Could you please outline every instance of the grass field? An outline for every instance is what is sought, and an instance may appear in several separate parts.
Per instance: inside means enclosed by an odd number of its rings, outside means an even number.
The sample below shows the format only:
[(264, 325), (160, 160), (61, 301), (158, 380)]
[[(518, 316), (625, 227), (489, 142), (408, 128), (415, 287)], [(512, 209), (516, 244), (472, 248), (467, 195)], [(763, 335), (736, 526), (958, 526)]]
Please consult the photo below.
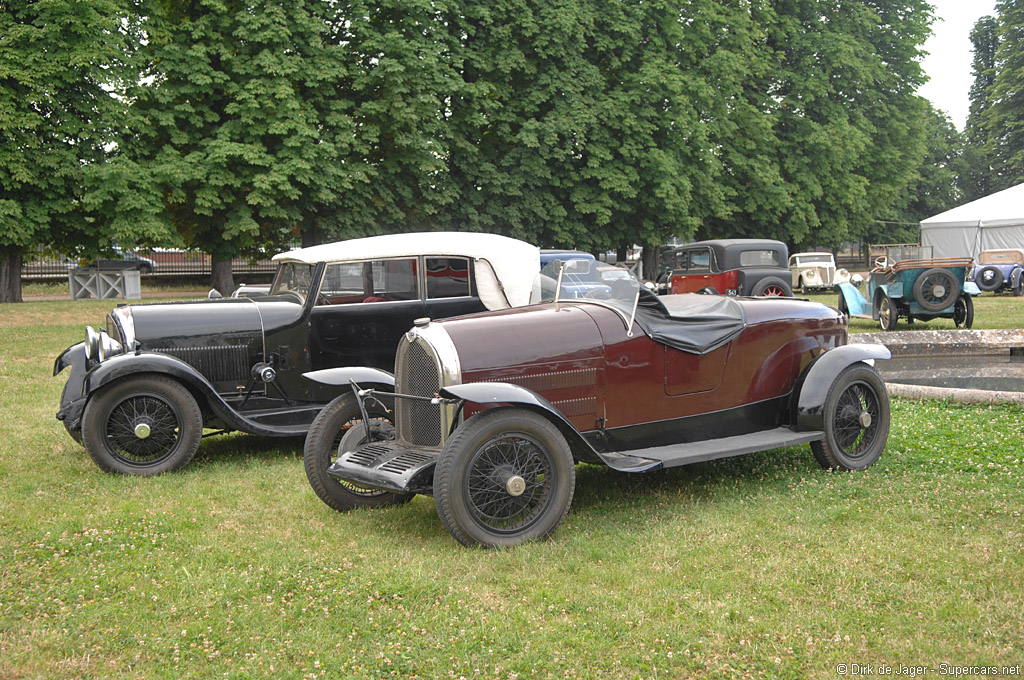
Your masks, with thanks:
[[(1024, 672), (1024, 409), (1012, 406), (969, 406), (894, 400), (890, 446), (877, 466), (858, 474), (823, 473), (806, 446), (636, 476), (580, 465), (572, 512), (552, 540), (502, 552), (461, 548), (442, 528), (430, 498), (419, 497), (403, 507), (341, 515), (326, 508), (310, 490), (301, 466), (301, 443), (234, 435), (205, 439), (195, 460), (181, 473), (146, 479), (102, 474), (53, 417), (65, 378), (51, 376), (54, 357), (82, 337), (84, 324), (98, 325), (112, 301), (0, 305), (0, 678), (448, 678), (836, 678), (838, 664), (928, 666), (1009, 666)], [(979, 300), (979, 319), (991, 298), (993, 324), (1011, 323), (1024, 300), (986, 296)]]

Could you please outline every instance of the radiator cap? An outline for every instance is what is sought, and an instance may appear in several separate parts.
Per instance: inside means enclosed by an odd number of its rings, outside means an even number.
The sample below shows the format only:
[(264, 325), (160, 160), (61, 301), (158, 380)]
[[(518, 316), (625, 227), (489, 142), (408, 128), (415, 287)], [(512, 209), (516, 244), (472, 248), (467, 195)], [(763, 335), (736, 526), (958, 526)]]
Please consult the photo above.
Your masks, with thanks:
[(415, 327), (422, 328), (429, 326), (431, 319), (428, 317), (420, 317), (413, 321)]

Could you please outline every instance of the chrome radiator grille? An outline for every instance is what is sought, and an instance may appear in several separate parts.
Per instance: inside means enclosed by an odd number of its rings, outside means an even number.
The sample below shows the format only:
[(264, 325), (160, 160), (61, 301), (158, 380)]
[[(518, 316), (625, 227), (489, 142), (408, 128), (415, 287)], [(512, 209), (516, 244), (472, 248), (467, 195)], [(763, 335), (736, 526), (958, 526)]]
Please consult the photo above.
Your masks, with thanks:
[[(400, 394), (433, 397), (441, 386), (439, 360), (430, 345), (420, 337), (410, 341), (402, 340), (396, 358), (396, 391)], [(399, 441), (426, 447), (440, 447), (446, 433), (444, 407), (420, 400), (396, 399), (396, 436)]]

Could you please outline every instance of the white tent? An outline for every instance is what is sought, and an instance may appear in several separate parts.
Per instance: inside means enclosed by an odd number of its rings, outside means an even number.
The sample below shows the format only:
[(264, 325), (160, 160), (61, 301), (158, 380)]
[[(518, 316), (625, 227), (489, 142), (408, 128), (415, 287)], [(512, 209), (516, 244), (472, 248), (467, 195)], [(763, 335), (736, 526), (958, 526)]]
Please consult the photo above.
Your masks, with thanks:
[(976, 259), (981, 251), (999, 249), (1024, 248), (1024, 183), (935, 215), (920, 222), (920, 237), (922, 246), (933, 246), (932, 257), (939, 258), (970, 256)]

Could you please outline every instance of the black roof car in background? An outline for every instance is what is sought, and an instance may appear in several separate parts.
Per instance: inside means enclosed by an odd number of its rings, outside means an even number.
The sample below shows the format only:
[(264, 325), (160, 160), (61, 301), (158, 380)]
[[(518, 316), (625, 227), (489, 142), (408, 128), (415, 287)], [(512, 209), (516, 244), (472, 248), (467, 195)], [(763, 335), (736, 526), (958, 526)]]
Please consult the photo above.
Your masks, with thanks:
[(106, 471), (146, 475), (178, 469), (192, 460), (204, 428), (278, 436), (303, 435), (322, 406), (349, 386), (323, 386), (302, 378), (305, 372), (339, 366), (369, 366), (391, 370), (399, 338), (421, 317), (441, 318), (526, 304), (539, 266), (538, 248), (523, 242), (495, 235), (439, 232), (374, 237), (311, 247), (274, 256), (279, 268), (268, 296), (122, 306), (108, 313), (104, 330), (86, 329), (86, 340), (66, 349), (55, 361), (54, 375), (70, 368), (57, 416), (72, 437), (83, 443), (93, 460)]
[(792, 296), (792, 277), (788, 267), (788, 253), (785, 243), (764, 239), (721, 239), (690, 243), (662, 254), (662, 271), (658, 281), (661, 292), (674, 294), (694, 292), (741, 296)]

